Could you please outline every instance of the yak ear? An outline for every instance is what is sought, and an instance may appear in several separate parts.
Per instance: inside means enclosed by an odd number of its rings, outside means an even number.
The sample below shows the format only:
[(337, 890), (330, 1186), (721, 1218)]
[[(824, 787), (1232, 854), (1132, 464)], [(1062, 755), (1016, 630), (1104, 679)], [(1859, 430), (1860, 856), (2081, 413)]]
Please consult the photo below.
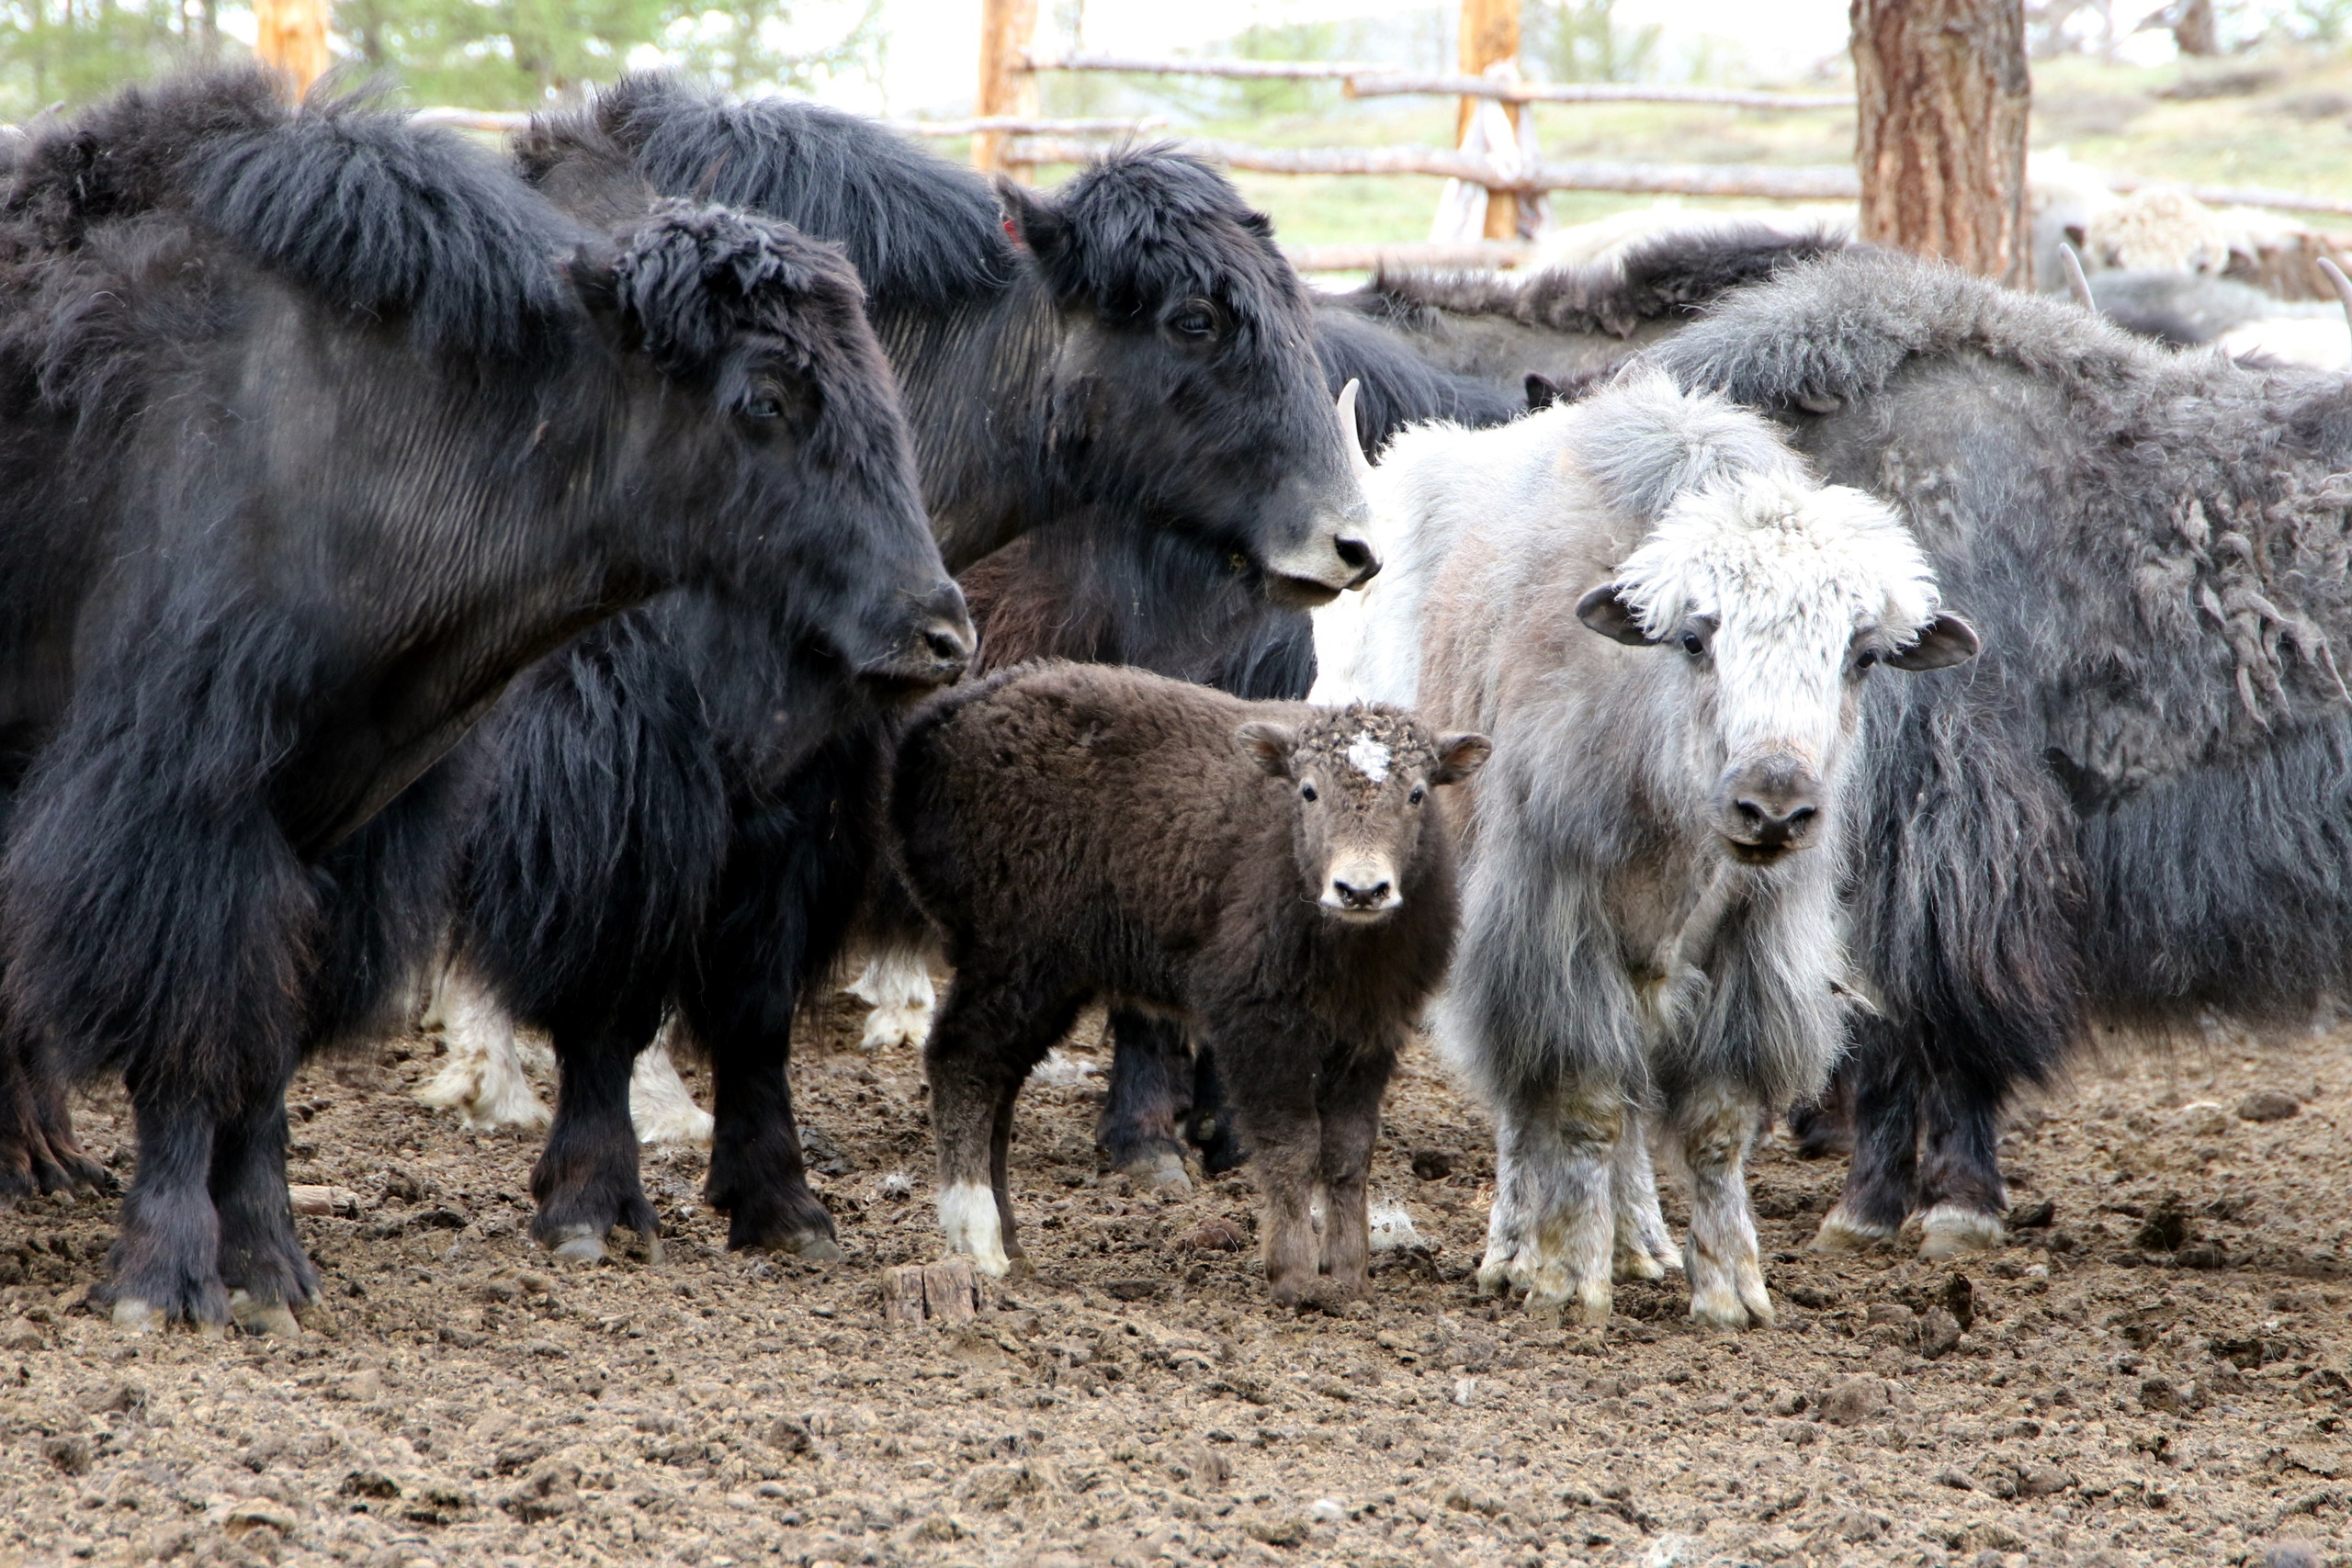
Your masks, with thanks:
[(1975, 657), (1982, 647), (1979, 636), (1966, 621), (1953, 614), (1939, 614), (1914, 643), (1886, 657), (1884, 661), (1894, 668), (1915, 672), (1942, 669), (1961, 664)]
[(1590, 629), (1621, 643), (1637, 647), (1653, 645), (1656, 640), (1645, 630), (1638, 616), (1622, 597), (1621, 584), (1604, 583), (1588, 592), (1578, 602), (1576, 613), (1580, 622)]
[(1237, 743), (1266, 775), (1278, 779), (1291, 778), (1291, 761), (1297, 741), (1297, 732), (1292, 728), (1270, 721), (1253, 721), (1240, 726), (1236, 733)]
[(1476, 733), (1458, 733), (1441, 736), (1437, 742), (1438, 767), (1431, 773), (1430, 783), (1440, 785), (1459, 784), (1475, 775), (1488, 761), (1492, 752), (1492, 742), (1486, 735)]
[(1524, 378), (1524, 389), (1526, 405), (1529, 412), (1538, 412), (1555, 405), (1561, 398), (1561, 388), (1553, 378), (1539, 372), (1528, 372)]
[(1035, 255), (1041, 265), (1050, 268), (1067, 249), (1071, 230), (1066, 218), (1049, 200), (1007, 176), (999, 176), (995, 186), (1004, 216), (1008, 236)]

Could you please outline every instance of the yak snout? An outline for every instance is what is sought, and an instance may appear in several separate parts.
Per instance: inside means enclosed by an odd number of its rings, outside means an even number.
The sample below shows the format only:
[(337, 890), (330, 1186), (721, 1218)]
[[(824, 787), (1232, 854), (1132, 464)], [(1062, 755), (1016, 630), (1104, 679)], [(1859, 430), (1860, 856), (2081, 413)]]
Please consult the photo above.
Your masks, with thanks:
[(1754, 863), (1764, 863), (1808, 844), (1822, 817), (1822, 791), (1815, 771), (1801, 760), (1784, 754), (1753, 760), (1735, 767), (1725, 777), (1723, 789), (1720, 830), (1735, 857)]
[(1402, 899), (1396, 888), (1396, 877), (1393, 867), (1385, 858), (1351, 857), (1334, 865), (1319, 899), (1322, 907), (1344, 917), (1360, 918), (1381, 916), (1401, 905)]
[(1322, 484), (1296, 476), (1283, 480), (1266, 510), (1263, 563), (1273, 596), (1308, 609), (1325, 604), (1341, 592), (1366, 585), (1381, 570), (1381, 559), (1372, 542), (1370, 508), (1351, 477), (1343, 473)]
[(943, 579), (929, 593), (909, 601), (900, 636), (882, 658), (861, 665), (859, 673), (883, 683), (929, 689), (952, 683), (966, 671), (975, 653), (977, 639), (962, 592), (953, 581)]

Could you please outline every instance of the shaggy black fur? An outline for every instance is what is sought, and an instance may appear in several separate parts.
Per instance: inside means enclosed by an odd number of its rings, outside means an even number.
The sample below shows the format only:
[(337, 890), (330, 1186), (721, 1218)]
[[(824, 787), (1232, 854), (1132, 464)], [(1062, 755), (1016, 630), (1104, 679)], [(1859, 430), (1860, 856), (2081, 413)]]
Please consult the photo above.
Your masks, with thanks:
[(1788, 265), (1846, 249), (1849, 242), (1825, 232), (1790, 234), (1761, 224), (1728, 223), (1718, 227), (1661, 235), (1631, 246), (1618, 258), (1586, 265), (1551, 268), (1521, 278), (1495, 274), (1385, 270), (1360, 289), (1338, 298), (1339, 305), (1406, 333), (1437, 368), (1484, 380), (1514, 400), (1524, 400), (1526, 375), (1539, 372), (1562, 386), (1581, 382), (1684, 324), (1733, 290), (1768, 279)]
[[(1238, 555), (1261, 601), (1356, 499), (1308, 338), (1311, 319), (1297, 283), (1229, 185), (1193, 162), (1152, 149), (1104, 160), (1051, 195), (1008, 191), (1009, 220), (986, 186), (876, 126), (802, 105), (720, 102), (666, 76), (634, 76), (579, 113), (543, 119), (524, 142), (529, 175), (579, 212), (614, 211), (650, 188), (743, 200), (839, 241), (867, 272), (870, 304), (905, 389), (935, 527), (948, 558), (962, 565), (1047, 522), (1066, 530), (1077, 558), (1111, 559), (1084, 532), (1114, 526), (1144, 551), (1115, 585), (1117, 600), (1200, 604)], [(517, 695), (538, 710), (473, 761), (497, 827), (472, 835), (464, 956), (519, 1016), (550, 1029), (566, 1071), (555, 1133), (535, 1179), (542, 1240), (587, 1250), (615, 1224), (649, 1224), (626, 1118), (628, 1065), (670, 1004), (718, 1067), (718, 1126), (707, 1195), (731, 1213), (730, 1243), (831, 1251), (831, 1223), (803, 1181), (785, 1079), (796, 997), (835, 961), (865, 877), (887, 703), (782, 638), (766, 645), (659, 607), (572, 655), (569, 673)], [(1295, 638), (1260, 653), (1204, 652), (1247, 681), (1296, 678)], [(531, 847), (575, 838), (595, 849), (571, 869)]]
[(1886, 1016), (1861, 1028), (1850, 1078), (1858, 1151), (1840, 1214), (1868, 1234), (1887, 1234), (1917, 1209), (1998, 1217), (2005, 1195), (1994, 1152), (1998, 1111), (2018, 1085), (2046, 1080), (2095, 1018), (2163, 1028), (2210, 1009), (2241, 1016), (2298, 1016), (2352, 979), (2352, 719), (2337, 651), (2352, 645), (2352, 552), (2343, 475), (2352, 468), (2352, 397), (2340, 376), (2252, 368), (2144, 345), (2068, 304), (2007, 294), (1944, 268), (1890, 255), (1817, 262), (1732, 300), (1654, 354), (1677, 378), (1776, 411), (1829, 479), (1874, 488), (1899, 503), (1933, 560), (1947, 602), (1967, 608), (1984, 637), (1973, 667), (1877, 686), (1871, 699), (1866, 823), (1854, 863), (1852, 947)]
[[(1265, 1258), (1274, 1300), (1358, 1296), (1367, 1290), (1365, 1186), (1382, 1094), (1397, 1050), (1449, 961), (1457, 913), (1451, 846), (1430, 788), (1469, 776), (1487, 754), (1483, 738), (1435, 738), (1393, 710), (1249, 703), (1138, 671), (1051, 663), (1006, 671), (935, 700), (907, 728), (890, 792), (897, 859), (956, 970), (926, 1049), (949, 1243), (995, 1265), (995, 1239), (964, 1230), (976, 1194), (991, 1188), (1004, 1257), (1020, 1257), (1005, 1171), (1013, 1101), (1029, 1071), (1098, 994), (1171, 1010), (1195, 1026), (1223, 1070), (1266, 1194)], [(1402, 901), (1379, 916), (1351, 920), (1319, 901), (1373, 854)], [(1391, 763), (1375, 781), (1346, 760), (1369, 737), (1387, 747)], [(1316, 1186), (1328, 1189), (1326, 1228), (1318, 1245), (1307, 1211)]]
[(0, 879), (0, 1007), (11, 1090), (0, 1180), (21, 1186), (86, 1175), (48, 1075), (125, 1074), (141, 1147), (113, 1266), (122, 1309), (221, 1322), (233, 1290), (267, 1313), (312, 1292), (284, 1198), (282, 1089), (301, 1051), (379, 1030), (435, 924), (448, 839), (447, 780), (414, 785), (522, 669), (583, 626), (670, 584), (795, 605), (808, 635), (865, 663), (928, 662), (929, 603), (954, 596), (922, 523), (905, 434), (853, 278), (838, 255), (775, 224), (702, 209), (667, 208), (615, 234), (589, 233), (464, 143), (346, 103), (279, 107), (270, 77), (249, 72), (140, 88), (33, 138), (0, 201), (0, 790), (9, 796)]

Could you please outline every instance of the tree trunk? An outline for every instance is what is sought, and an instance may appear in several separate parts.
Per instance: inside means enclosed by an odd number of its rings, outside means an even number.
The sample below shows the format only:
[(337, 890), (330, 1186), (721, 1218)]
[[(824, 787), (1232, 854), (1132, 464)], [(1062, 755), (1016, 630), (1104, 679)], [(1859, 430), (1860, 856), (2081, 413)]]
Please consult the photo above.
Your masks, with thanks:
[(2173, 16), (2171, 28), (2179, 52), (2185, 56), (2210, 57), (2221, 53), (2214, 0), (2179, 0)]
[(1861, 188), (1860, 233), (1862, 240), (1947, 259), (1969, 272), (2021, 288), (2032, 286), (2024, 174), (2030, 89), (2021, 0), (1851, 0), (1850, 11), (1859, 112), (1857, 159)]
[[(1464, 75), (1480, 75), (1492, 64), (1518, 60), (1521, 45), (1520, 0), (1463, 0), (1460, 11), (1458, 68)], [(1517, 197), (1512, 193), (1498, 191), (1489, 193), (1484, 231), (1487, 239), (1518, 239), (1519, 216)], [(1481, 101), (1465, 97), (1459, 104), (1455, 145), (1459, 146)], [(1509, 103), (1504, 109), (1515, 133), (1524, 107)]]
[[(1026, 69), (1025, 55), (1035, 43), (1037, 19), (1036, 0), (983, 0), (978, 85), (975, 104), (975, 116), (1034, 118), (1039, 113), (1035, 76)], [(974, 166), (984, 173), (1007, 173), (1025, 182), (1034, 178), (1028, 168), (1009, 165), (1004, 157), (1010, 136), (1000, 131), (982, 131), (972, 137), (971, 154)]]

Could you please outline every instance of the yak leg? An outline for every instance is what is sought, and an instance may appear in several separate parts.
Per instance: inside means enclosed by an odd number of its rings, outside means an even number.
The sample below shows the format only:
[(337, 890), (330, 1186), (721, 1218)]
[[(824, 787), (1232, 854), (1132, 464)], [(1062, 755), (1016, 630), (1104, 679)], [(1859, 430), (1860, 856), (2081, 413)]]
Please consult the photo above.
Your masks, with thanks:
[(121, 1206), (118, 1235), (109, 1255), (111, 1314), (117, 1325), (143, 1331), (183, 1319), (215, 1331), (230, 1320), (228, 1294), (220, 1275), (220, 1223), (209, 1188), (218, 1122), (212, 1109), (176, 1084), (158, 1084), (152, 1074), (140, 1073), (130, 1085), (138, 1138), (138, 1164)]
[(1924, 1235), (1919, 1254), (1923, 1259), (1940, 1260), (2001, 1246), (2006, 1240), (2007, 1190), (1997, 1162), (1997, 1139), (2003, 1085), (1939, 1076), (1933, 1083), (1924, 1107), (1925, 1136), (1918, 1192)]
[(1852, 1155), (1855, 1145), (1849, 1069), (1841, 1063), (1817, 1100), (1792, 1108), (1787, 1118), (1798, 1157), (1807, 1159)]
[(102, 1188), (110, 1184), (109, 1174), (81, 1147), (74, 1134), (64, 1086), (34, 1044), (14, 1038), (0, 1046), (0, 1199), (72, 1190), (78, 1187)]
[(1082, 998), (1054, 998), (1035, 986), (982, 976), (967, 969), (958, 971), (938, 1012), (926, 1048), (933, 1134), (938, 1147), (940, 1218), (950, 1251), (970, 1256), (982, 1271), (1000, 1278), (1011, 1273), (1020, 1250), (1015, 1237), (1005, 1167), (1013, 1104), (1029, 1072), (1073, 1022)]
[(1684, 1262), (1691, 1289), (1690, 1319), (1707, 1326), (1735, 1329), (1772, 1325), (1775, 1315), (1761, 1273), (1757, 1235), (1745, 1175), (1745, 1160), (1758, 1123), (1759, 1105), (1726, 1085), (1701, 1090), (1673, 1109), (1672, 1116), (1691, 1180), (1690, 1245)]
[(1668, 1269), (1679, 1269), (1683, 1262), (1660, 1210), (1656, 1176), (1641, 1116), (1629, 1114), (1612, 1162), (1611, 1189), (1614, 1221), (1613, 1278), (1618, 1280), (1662, 1279)]
[(435, 1076), (413, 1092), (424, 1104), (456, 1111), (463, 1127), (490, 1130), (510, 1127), (533, 1131), (549, 1126), (550, 1114), (526, 1077), (514, 1020), (499, 998), (464, 964), (453, 961), (443, 970), (431, 1010), (438, 1014), (447, 1055)]
[(1342, 1301), (1360, 1297), (1369, 1292), (1368, 1180), (1383, 1096), (1393, 1067), (1391, 1054), (1367, 1051), (1323, 1079), (1319, 1093), (1320, 1152), (1318, 1173), (1326, 1193), (1326, 1222), (1322, 1244), (1323, 1292), (1327, 1300)]
[(1824, 1218), (1811, 1247), (1826, 1253), (1854, 1253), (1892, 1243), (1913, 1206), (1917, 1182), (1918, 1120), (1923, 1094), (1911, 1066), (1917, 1053), (1884, 1022), (1857, 1020), (1854, 1048), (1840, 1070), (1848, 1075), (1855, 1137), (1853, 1156), (1842, 1197)]
[(675, 1019), (666, 1021), (651, 1044), (637, 1057), (632, 1071), (629, 1097), (632, 1123), (640, 1145), (710, 1145), (714, 1134), (714, 1118), (695, 1102), (671, 1056), (670, 1043), (675, 1025)]
[(1613, 1305), (1611, 1266), (1614, 1223), (1611, 1170), (1630, 1111), (1614, 1086), (1579, 1086), (1551, 1096), (1526, 1095), (1498, 1109), (1496, 1192), (1487, 1251), (1477, 1273), (1479, 1291), (1490, 1294), (1510, 1287), (1526, 1290), (1529, 1313), (1549, 1317), (1572, 1303), (1578, 1320), (1594, 1325), (1605, 1322)]
[(1193, 1056), (1183, 1026), (1167, 1018), (1157, 1018), (1130, 1008), (1114, 1007), (1108, 1014), (1114, 1051), (1105, 1104), (1096, 1134), (1113, 1169), (1149, 1187), (1180, 1194), (1190, 1190), (1179, 1128), (1190, 1109)]
[(1195, 1053), (1192, 1108), (1183, 1126), (1183, 1137), (1195, 1147), (1204, 1175), (1215, 1176), (1240, 1167), (1250, 1157), (1234, 1124), (1213, 1051), (1202, 1050)]
[(789, 1071), (789, 998), (782, 1001), (781, 1038), (749, 1040), (729, 1031), (711, 1049), (715, 1102), (719, 1108), (706, 1200), (729, 1216), (729, 1248), (760, 1247), (792, 1253), (812, 1262), (833, 1262), (844, 1257), (830, 1213), (808, 1184), (805, 1156), (793, 1107)]
[(628, 1089), (635, 1055), (659, 1026), (660, 999), (648, 992), (623, 998), (610, 1016), (584, 1027), (560, 1021), (552, 1030), (560, 1067), (558, 1100), (550, 1135), (531, 1176), (531, 1191), (539, 1207), (530, 1228), (533, 1237), (568, 1261), (595, 1261), (605, 1255), (605, 1238), (616, 1224), (633, 1229), (645, 1243), (650, 1261), (661, 1261), (658, 1216), (643, 1190), (639, 1177), (639, 1146), (629, 1117)]
[(893, 946), (875, 951), (847, 991), (868, 1004), (870, 1010), (859, 1045), (869, 1052), (899, 1047), (920, 1048), (929, 1033), (935, 1009), (935, 993), (927, 962), (921, 951)]
[(243, 1116), (221, 1122), (214, 1135), (209, 1186), (219, 1222), (219, 1268), (232, 1316), (247, 1333), (298, 1332), (292, 1309), (316, 1301), (321, 1292), (318, 1276), (294, 1229), (285, 1168), (288, 1124), (282, 1091), (250, 1107)]

